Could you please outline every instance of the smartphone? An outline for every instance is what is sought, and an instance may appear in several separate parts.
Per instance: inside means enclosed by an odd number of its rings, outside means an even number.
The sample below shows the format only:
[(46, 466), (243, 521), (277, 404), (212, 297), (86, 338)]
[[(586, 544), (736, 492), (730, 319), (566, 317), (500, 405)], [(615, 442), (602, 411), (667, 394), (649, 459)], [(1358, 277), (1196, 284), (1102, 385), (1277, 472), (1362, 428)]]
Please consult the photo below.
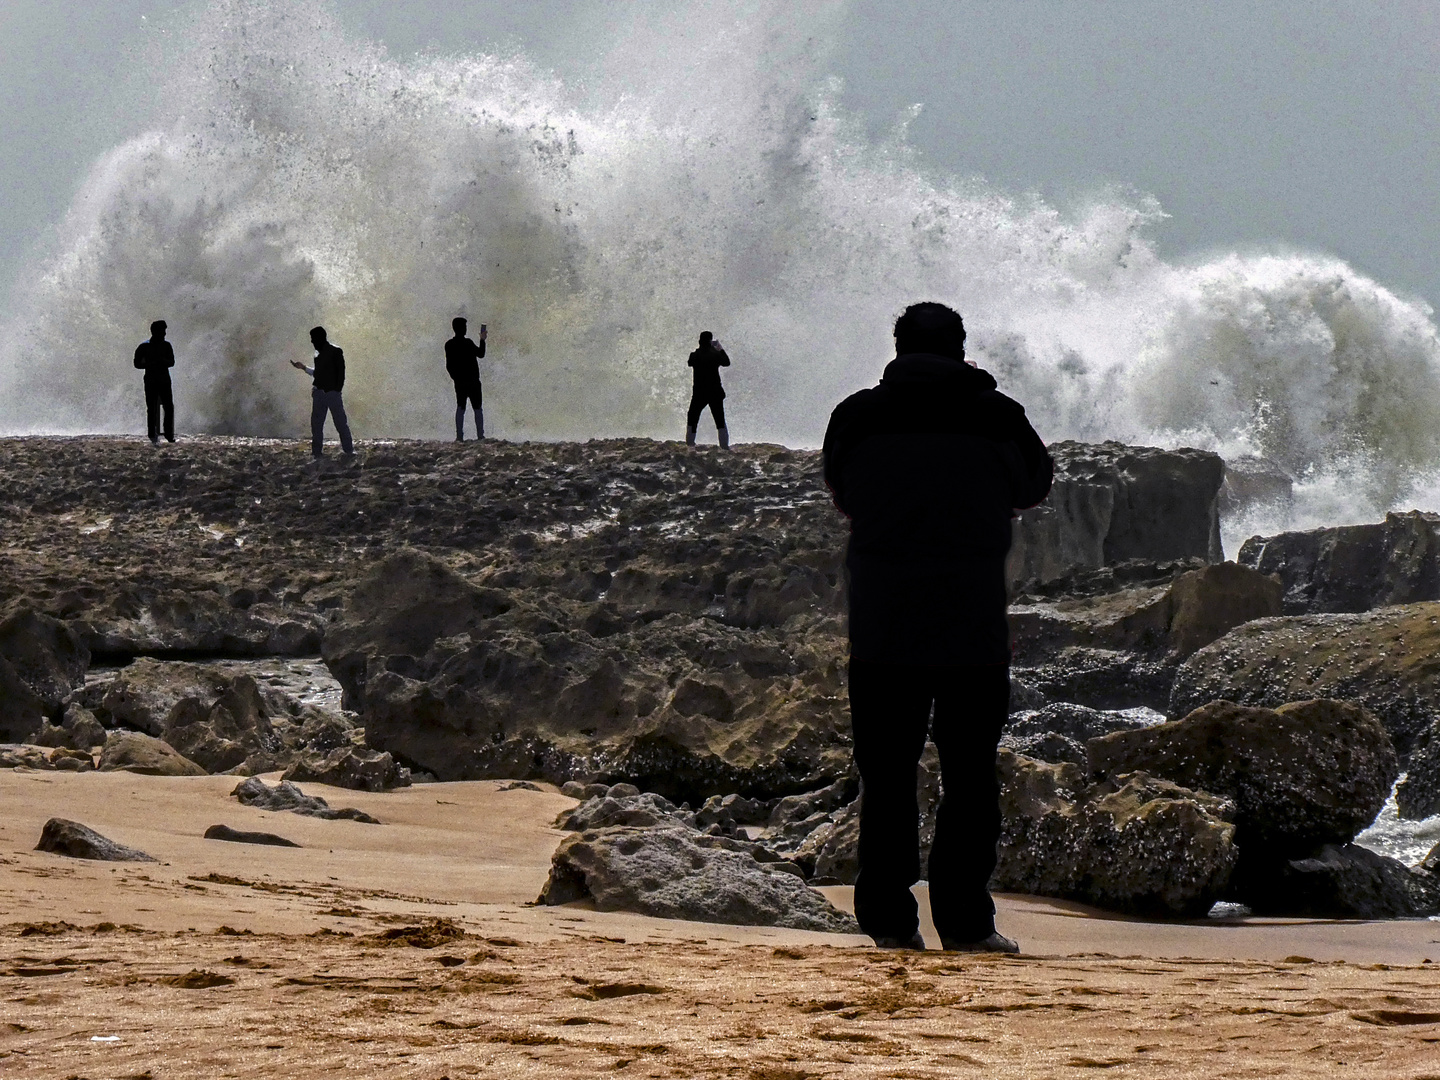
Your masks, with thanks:
[(482, 334), (487, 332), (487, 328), (486, 324), (481, 324), (480, 330)]

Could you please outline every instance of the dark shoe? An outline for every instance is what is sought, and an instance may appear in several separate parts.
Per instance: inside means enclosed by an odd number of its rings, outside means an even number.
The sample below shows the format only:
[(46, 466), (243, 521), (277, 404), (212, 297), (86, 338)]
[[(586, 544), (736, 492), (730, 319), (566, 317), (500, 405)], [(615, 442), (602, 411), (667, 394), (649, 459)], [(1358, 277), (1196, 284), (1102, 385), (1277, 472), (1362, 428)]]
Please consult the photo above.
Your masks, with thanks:
[(176, 437), (173, 435), (166, 435), (165, 437), (167, 442), (172, 443), (172, 444), (176, 442)]
[(454, 441), (457, 443), (463, 443), (465, 440), (463, 436), (457, 436)]
[(925, 951), (926, 947), (921, 934), (917, 931), (911, 937), (907, 938), (884, 936), (877, 936), (873, 938), (877, 948), (886, 949)]
[(1017, 942), (1004, 936), (997, 932), (993, 932), (987, 937), (977, 941), (965, 942), (942, 937), (942, 949), (946, 951), (979, 953), (980, 952), (1018, 954), (1021, 950)]
[(159, 437), (150, 437), (150, 442), (151, 440), (152, 445), (158, 446), (159, 442)]

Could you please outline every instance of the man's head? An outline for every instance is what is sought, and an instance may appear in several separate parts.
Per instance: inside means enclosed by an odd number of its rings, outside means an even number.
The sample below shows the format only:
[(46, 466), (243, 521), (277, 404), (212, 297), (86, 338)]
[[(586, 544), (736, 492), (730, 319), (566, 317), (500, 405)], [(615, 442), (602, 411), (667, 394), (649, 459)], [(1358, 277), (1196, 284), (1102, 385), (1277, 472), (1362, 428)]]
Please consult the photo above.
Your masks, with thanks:
[(167, 323), (163, 320), (156, 320), (150, 325), (150, 329), (152, 340), (164, 340), (167, 329)]
[(452, 320), (452, 328), (457, 337), (464, 336), (467, 330), (468, 323), (466, 319), (462, 317), (457, 317)]
[(911, 304), (897, 319), (893, 331), (896, 344), (896, 354), (927, 353), (945, 356), (958, 360), (964, 360), (965, 329), (961, 316), (948, 306), (934, 302)]
[(316, 326), (310, 332), (310, 338), (313, 346), (318, 347), (327, 342), (327, 333), (323, 326)]
[(704, 348), (709, 347), (713, 339), (713, 334), (709, 330), (702, 332), (699, 336), (699, 347)]

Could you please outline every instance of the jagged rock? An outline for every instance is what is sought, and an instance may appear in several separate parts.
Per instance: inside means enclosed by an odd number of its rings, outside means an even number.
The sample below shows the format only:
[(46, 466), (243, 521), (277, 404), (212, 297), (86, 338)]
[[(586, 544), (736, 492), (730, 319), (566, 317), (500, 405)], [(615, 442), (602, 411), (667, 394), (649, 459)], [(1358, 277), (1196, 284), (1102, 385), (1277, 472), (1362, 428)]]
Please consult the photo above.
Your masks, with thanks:
[(695, 815), (684, 811), (658, 794), (653, 793), (615, 794), (612, 789), (558, 815), (555, 826), (573, 832), (615, 826), (651, 827), (657, 825), (679, 823), (691, 828), (696, 828)]
[(241, 765), (257, 750), (273, 749), (277, 742), (256, 682), (251, 676), (242, 674), (226, 681), (218, 698), (211, 703), (206, 697), (187, 696), (178, 701), (169, 712), (163, 726), (163, 737), (180, 752), (213, 773), (221, 773)]
[(1308, 854), (1326, 843), (1346, 843), (1371, 824), (1386, 801), (1399, 769), (1390, 739), (1376, 718), (1358, 706), (1343, 701), (1319, 700), (1286, 704), (1275, 710), (1240, 706), (1228, 701), (1212, 702), (1177, 721), (1137, 731), (1113, 733), (1088, 742), (1089, 766), (1093, 774), (1115, 776), (1141, 770), (1185, 787), (1229, 798), (1235, 805), (1236, 841), (1248, 866)]
[(279, 812), (286, 811), (327, 820), (343, 819), (372, 824), (381, 824), (376, 818), (355, 808), (332, 809), (324, 798), (304, 794), (295, 784), (283, 780), (273, 788), (268, 786), (260, 779), (252, 776), (243, 781), (230, 793), (243, 804), (265, 810)]
[(1407, 819), (1420, 820), (1440, 813), (1440, 719), (1437, 719), (1418, 739), (1406, 765), (1406, 777), (1396, 786), (1395, 793), (1399, 817)]
[[(812, 865), (812, 879), (817, 883), (854, 884), (859, 872), (858, 849), (861, 800), (857, 800), (836, 814), (829, 825), (813, 834), (796, 854), (795, 860), (800, 866)], [(929, 846), (922, 837), (922, 869), (926, 864), (923, 859), (928, 853)], [(929, 839), (933, 843), (933, 811), (930, 817)]]
[(1019, 755), (1039, 761), (1054, 763), (1066, 762), (1082, 767), (1087, 765), (1086, 751), (1084, 745), (1075, 739), (1055, 732), (1042, 732), (1021, 736), (1009, 735), (1001, 736), (1000, 745)]
[(66, 748), (78, 750), (88, 750), (93, 747), (103, 745), (106, 738), (106, 731), (91, 711), (73, 702), (65, 707), (62, 721), (58, 726), (46, 723), (34, 739), (34, 745)]
[(1284, 614), (1353, 613), (1391, 605), (1440, 600), (1440, 515), (1415, 511), (1387, 514), (1383, 523), (1335, 527), (1249, 538), (1239, 552), (1238, 561), (1263, 573), (1276, 575), (1284, 587), (1283, 608)]
[(206, 776), (206, 769), (182, 755), (164, 741), (138, 732), (116, 731), (109, 734), (101, 752), (98, 767), (101, 771), (122, 770), (146, 775), (167, 776)]
[(298, 848), (302, 846), (279, 835), (266, 832), (236, 830), (221, 823), (207, 828), (203, 838), (221, 841), (259, 845)]
[(91, 653), (117, 658), (172, 655), (209, 655), (220, 657), (306, 656), (318, 652), (324, 627), (318, 613), (288, 610), (269, 603), (237, 608), (234, 593), (227, 596), (216, 591), (170, 586), (164, 580), (118, 582), (101, 602), (89, 605), (72, 621)]
[(1241, 626), (1196, 653), (1177, 669), (1167, 713), (1179, 717), (1210, 701), (1224, 699), (1247, 705), (1273, 707), (1292, 701), (1328, 698), (1352, 701), (1374, 713), (1386, 727), (1403, 762), (1440, 713), (1440, 668), (1432, 660), (1440, 651), (1440, 603), (1417, 603), (1355, 614), (1329, 614), (1265, 619)]
[(843, 647), (832, 631), (764, 635), (693, 615), (671, 614), (649, 620), (637, 617), (599, 639), (582, 630), (560, 635), (556, 622), (528, 600), (473, 584), (431, 556), (405, 551), (386, 559), (358, 584), (326, 639), (325, 658), (352, 702), (362, 709), (368, 743), (443, 779), (524, 778), (554, 782), (626, 779), (678, 801), (697, 803), (714, 794), (783, 794), (824, 784), (849, 769), (848, 715), (843, 696)]
[(76, 687), (82, 685), (91, 655), (76, 631), (66, 623), (22, 605), (0, 621), (0, 739), (26, 738), (39, 729), (38, 718), (60, 720), (64, 701)]
[(1226, 516), (1243, 513), (1257, 507), (1288, 508), (1293, 502), (1294, 477), (1281, 465), (1263, 457), (1248, 455), (1225, 460), (1225, 475), (1219, 498), (1220, 514)]
[(1132, 560), (1160, 561), (1196, 557), (1217, 563), (1222, 558), (1217, 500), (1224, 474), (1224, 461), (1214, 453), (1186, 449), (1169, 451), (1109, 442), (1094, 445), (1059, 441), (1049, 447), (1056, 464), (1056, 481), (1044, 505), (1018, 515), (1007, 573), (1013, 592), (1075, 572)]
[(1021, 669), (1018, 673), (1029, 685), (1051, 701), (1077, 703), (1099, 710), (1122, 710), (1143, 707), (1163, 712), (1168, 708), (1178, 665), (1177, 657), (1151, 656), (1125, 651), (1068, 646), (1042, 662)]
[(730, 827), (764, 824), (769, 818), (771, 810), (769, 801), (750, 799), (734, 794), (710, 797), (695, 814), (696, 824), (701, 828), (718, 824)]
[(1087, 785), (1083, 771), (1070, 764), (1048, 765), (1001, 750), (998, 757), (1003, 823), (992, 889), (1061, 897), (1119, 911), (1149, 914), (1192, 916), (1204, 914), (1224, 892), (1237, 860), (1231, 802), (1138, 773)]
[(1221, 563), (1187, 571), (1164, 585), (1133, 588), (1109, 594), (1012, 605), (1008, 615), (1017, 662), (1023, 662), (1074, 646), (1155, 653), (1160, 651), (1182, 659), (1234, 627), (1252, 620), (1280, 614), (1281, 587), (1278, 580), (1234, 563)]
[(0, 769), (24, 768), (47, 770), (51, 768), (50, 759), (51, 749), (31, 744), (0, 744)]
[(564, 839), (552, 859), (551, 873), (538, 902), (555, 905), (592, 897), (598, 911), (632, 911), (649, 916), (741, 925), (773, 926), (840, 933), (859, 933), (853, 918), (834, 909), (821, 894), (807, 887), (801, 878), (773, 863), (762, 863), (750, 855), (714, 844), (726, 838), (705, 836), (679, 825), (648, 828), (614, 827), (580, 832)]
[(81, 824), (61, 818), (51, 818), (46, 822), (35, 850), (49, 852), (76, 858), (106, 861), (155, 862), (153, 857), (141, 851), (118, 843)]
[(1326, 844), (1315, 855), (1275, 863), (1249, 878), (1243, 901), (1257, 913), (1322, 918), (1388, 919), (1431, 915), (1440, 909), (1440, 885), (1429, 874), (1413, 872), (1402, 863), (1353, 844)]
[(1046, 734), (1058, 734), (1083, 744), (1090, 739), (1118, 731), (1144, 729), (1164, 719), (1158, 714), (1141, 710), (1113, 711), (1098, 710), (1068, 702), (1055, 702), (1035, 712), (1013, 715), (1004, 730), (1005, 736), (1020, 739)]
[(160, 660), (142, 657), (123, 668), (108, 682), (87, 690), (91, 706), (106, 726), (132, 728), (158, 738), (163, 737), (168, 719), (177, 706), (187, 698), (203, 704), (217, 702), (230, 686), (231, 679), (223, 669), (212, 665)]
[(283, 775), (285, 781), (321, 783), (338, 787), (377, 792), (411, 785), (410, 770), (397, 764), (391, 754), (360, 750), (351, 745), (344, 745), (323, 756), (309, 755), (299, 758)]

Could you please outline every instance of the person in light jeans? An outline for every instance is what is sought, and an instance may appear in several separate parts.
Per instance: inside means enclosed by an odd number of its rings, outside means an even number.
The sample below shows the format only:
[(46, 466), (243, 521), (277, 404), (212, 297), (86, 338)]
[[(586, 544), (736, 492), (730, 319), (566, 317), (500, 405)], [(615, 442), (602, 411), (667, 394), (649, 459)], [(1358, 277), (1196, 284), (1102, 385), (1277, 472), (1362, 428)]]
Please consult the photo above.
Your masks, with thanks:
[(333, 418), (344, 456), (353, 457), (354, 449), (342, 398), (345, 375), (344, 355), (342, 350), (328, 341), (327, 331), (319, 325), (309, 332), (316, 353), (314, 368), (307, 367), (298, 361), (291, 361), (292, 365), (313, 377), (311, 426), (312, 434), (312, 456), (317, 459), (323, 457), (324, 427), (327, 414)]

